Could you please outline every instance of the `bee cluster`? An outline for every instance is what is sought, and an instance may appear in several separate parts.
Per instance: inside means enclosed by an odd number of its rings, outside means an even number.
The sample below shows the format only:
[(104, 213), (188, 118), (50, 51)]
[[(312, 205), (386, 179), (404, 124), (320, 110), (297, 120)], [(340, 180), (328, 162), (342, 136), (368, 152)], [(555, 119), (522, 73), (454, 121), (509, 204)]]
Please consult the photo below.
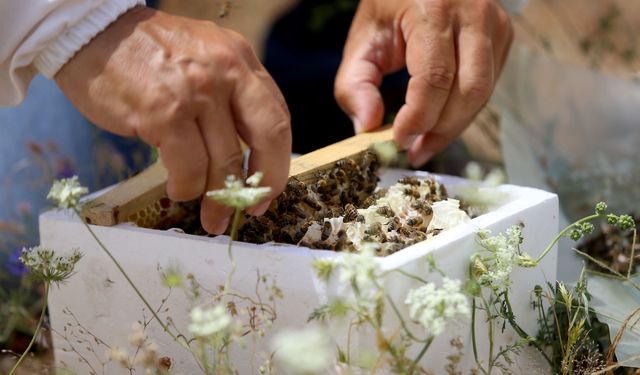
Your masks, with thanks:
[(274, 242), (296, 244), (316, 249), (325, 249), (337, 251), (355, 251), (367, 243), (373, 243), (379, 255), (387, 255), (439, 233), (440, 229), (429, 227), (433, 214), (432, 203), (448, 199), (446, 189), (432, 178), (420, 179), (413, 177), (402, 178), (394, 185), (385, 189), (377, 189), (379, 163), (375, 153), (368, 151), (359, 160), (345, 159), (339, 161), (331, 168), (317, 173), (313, 183), (305, 183), (294, 178), (290, 179), (286, 189), (272, 204), (268, 211), (262, 217), (247, 217), (239, 231), (239, 240), (256, 243)]

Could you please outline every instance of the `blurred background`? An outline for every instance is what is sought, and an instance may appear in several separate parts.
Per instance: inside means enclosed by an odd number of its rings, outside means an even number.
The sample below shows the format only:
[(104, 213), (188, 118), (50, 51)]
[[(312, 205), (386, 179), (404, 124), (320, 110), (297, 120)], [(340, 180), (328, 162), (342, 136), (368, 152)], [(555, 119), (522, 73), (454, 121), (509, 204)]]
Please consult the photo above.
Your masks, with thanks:
[[(640, 67), (640, 3), (620, 0), (530, 0), (521, 13), (512, 16), (517, 36), (509, 59), (491, 103), (457, 141), (421, 169), (439, 173), (459, 174), (469, 161), (477, 161), (487, 168), (505, 168), (510, 183), (539, 187), (559, 193), (565, 223), (591, 212), (595, 203), (603, 199), (617, 212), (639, 213), (640, 185), (640, 89), (637, 72)], [(131, 176), (153, 161), (153, 152), (136, 140), (114, 136), (97, 129), (76, 112), (52, 82), (39, 77), (32, 83), (27, 100), (17, 108), (0, 109), (0, 167), (3, 172), (0, 182), (0, 347), (20, 353), (26, 347), (40, 304), (38, 287), (26, 279), (18, 258), (22, 247), (37, 245), (37, 215), (48, 207), (45, 197), (53, 179), (77, 174), (94, 191)], [(354, 134), (349, 118), (341, 112), (333, 97), (333, 82), (353, 13), (358, 5), (356, 0), (322, 0), (306, 1), (284, 0), (163, 0), (149, 4), (171, 13), (213, 21), (245, 35), (285, 95), (292, 117), (294, 153), (306, 153)], [(382, 88), (389, 123), (403, 102), (408, 75), (403, 70), (386, 78)], [(583, 264), (571, 255), (571, 242), (561, 243), (559, 280), (574, 280)], [(602, 244), (587, 249), (610, 263), (628, 264), (629, 246), (613, 249)], [(38, 350), (46, 352), (47, 342), (41, 342)], [(601, 240), (598, 233), (591, 241)]]

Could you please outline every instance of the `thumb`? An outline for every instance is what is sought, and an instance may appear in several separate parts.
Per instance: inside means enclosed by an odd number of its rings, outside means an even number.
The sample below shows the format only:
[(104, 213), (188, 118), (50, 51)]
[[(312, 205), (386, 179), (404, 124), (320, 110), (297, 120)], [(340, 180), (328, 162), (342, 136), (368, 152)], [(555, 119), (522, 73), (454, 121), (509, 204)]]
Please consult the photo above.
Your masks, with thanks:
[(373, 130), (382, 124), (384, 113), (384, 104), (379, 89), (383, 77), (383, 73), (372, 59), (366, 57), (372, 54), (365, 50), (358, 53), (350, 53), (349, 48), (358, 48), (347, 42), (344, 56), (337, 74), (334, 86), (334, 94), (339, 105), (342, 109), (352, 120), (357, 133)]

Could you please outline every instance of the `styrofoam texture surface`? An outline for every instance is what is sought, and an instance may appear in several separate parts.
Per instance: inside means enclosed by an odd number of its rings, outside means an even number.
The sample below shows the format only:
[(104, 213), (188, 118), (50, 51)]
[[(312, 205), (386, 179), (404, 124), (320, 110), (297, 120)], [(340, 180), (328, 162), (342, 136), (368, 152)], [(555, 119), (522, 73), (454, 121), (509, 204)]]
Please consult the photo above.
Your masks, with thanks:
[[(102, 367), (98, 358), (105, 359), (105, 348), (90, 340), (84, 343), (77, 342), (88, 335), (66, 333), (68, 341), (63, 338), (65, 324), (76, 319), (91, 333), (109, 345), (126, 347), (132, 323), (151, 316), (117, 269), (99, 247), (79, 219), (66, 212), (53, 210), (40, 215), (41, 244), (61, 252), (78, 247), (84, 254), (75, 274), (66, 285), (52, 289), (49, 304), (57, 363), (80, 374), (89, 372), (87, 363), (77, 358), (80, 352), (98, 374), (126, 374), (130, 372), (112, 364)], [(220, 236), (212, 238), (140, 228), (126, 223), (113, 227), (91, 227), (119, 261), (153, 307), (159, 306), (165, 298), (163, 318), (168, 316), (187, 334), (188, 303), (180, 291), (175, 290), (169, 295), (160, 278), (160, 269), (178, 264), (183, 272), (193, 274), (200, 283), (211, 288), (223, 284), (230, 267), (227, 251), (228, 236)], [(487, 228), (498, 233), (517, 223), (524, 224), (524, 250), (535, 258), (546, 246), (558, 231), (558, 204), (556, 195), (535, 189), (506, 185), (499, 188), (510, 196), (502, 205), (464, 225), (443, 232), (431, 240), (417, 244), (378, 260), (383, 270), (403, 269), (439, 283), (439, 277), (433, 273), (428, 274), (424, 256), (431, 253), (440, 268), (451, 278), (466, 279), (469, 256), (478, 249), (475, 233), (479, 228)], [(254, 374), (265, 358), (271, 335), (285, 327), (303, 327), (313, 309), (340, 291), (340, 286), (326, 285), (318, 281), (311, 266), (313, 259), (324, 257), (341, 257), (340, 253), (287, 245), (267, 244), (259, 245), (237, 242), (233, 247), (237, 268), (232, 284), (233, 289), (250, 296), (255, 295), (257, 272), (275, 277), (285, 297), (277, 303), (278, 317), (265, 338), (247, 339), (247, 348), (231, 353), (241, 374)], [(533, 336), (536, 332), (536, 316), (530, 305), (530, 293), (534, 286), (556, 278), (556, 255), (554, 249), (536, 269), (520, 269), (514, 272), (511, 299), (519, 324)], [(455, 336), (460, 336), (465, 344), (465, 354), (461, 368), (468, 369), (473, 366), (469, 325), (460, 325), (452, 328), (437, 338), (421, 362), (436, 373), (442, 372), (448, 355), (454, 352), (448, 342)], [(175, 373), (194, 374), (201, 372), (190, 355), (163, 332), (159, 325), (152, 323), (145, 329), (151, 340), (160, 346), (159, 355), (171, 357)], [(404, 315), (409, 316), (403, 302), (409, 289), (418, 285), (398, 273), (390, 272), (385, 279), (386, 288)], [(531, 349), (525, 349), (514, 367), (525, 373), (535, 373), (535, 369), (544, 369), (538, 355)], [(480, 358), (487, 358), (486, 327), (481, 313), (476, 319)], [(383, 173), (381, 185), (387, 185), (406, 175), (424, 176), (423, 172), (388, 170)], [(437, 176), (454, 196), (457, 186), (467, 183), (462, 179), (448, 176)], [(502, 334), (496, 328), (496, 347), (518, 339), (509, 328)], [(354, 347), (364, 347), (371, 344), (370, 336), (365, 331), (353, 336)], [(346, 335), (337, 324), (332, 331), (338, 341), (343, 343)], [(392, 329), (398, 326), (389, 313), (387, 324)], [(73, 344), (76, 352), (66, 350)], [(63, 311), (71, 311), (74, 317)]]

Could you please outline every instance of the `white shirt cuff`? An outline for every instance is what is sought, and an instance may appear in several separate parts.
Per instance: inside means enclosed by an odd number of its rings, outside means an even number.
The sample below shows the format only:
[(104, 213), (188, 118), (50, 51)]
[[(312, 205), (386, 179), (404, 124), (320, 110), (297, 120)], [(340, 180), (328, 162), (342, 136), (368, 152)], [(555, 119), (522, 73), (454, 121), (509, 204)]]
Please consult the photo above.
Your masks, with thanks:
[(68, 27), (64, 32), (45, 47), (38, 55), (33, 62), (36, 69), (43, 75), (48, 78), (53, 78), (58, 71), (85, 45), (99, 33), (105, 29), (121, 15), (130, 9), (138, 5), (145, 5), (145, 0), (119, 0), (115, 1), (107, 1), (103, 2), (93, 9), (84, 17), (75, 24)]

